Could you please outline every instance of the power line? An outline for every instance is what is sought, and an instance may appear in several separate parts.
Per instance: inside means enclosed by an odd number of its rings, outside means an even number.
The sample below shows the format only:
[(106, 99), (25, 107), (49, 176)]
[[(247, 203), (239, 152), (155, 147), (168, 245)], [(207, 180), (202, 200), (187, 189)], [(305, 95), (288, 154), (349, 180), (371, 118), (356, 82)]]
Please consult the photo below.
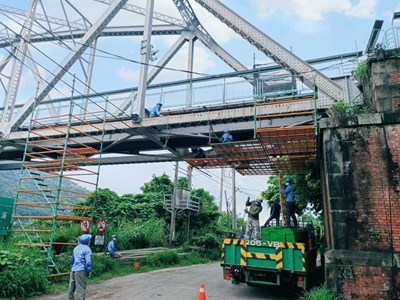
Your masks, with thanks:
[[(160, 66), (153, 64), (149, 63), (145, 63), (135, 60), (126, 57), (121, 55), (115, 54), (105, 50), (103, 50), (97, 47), (95, 48), (89, 45), (88, 49), (94, 49), (102, 53), (109, 55), (110, 56), (101, 56), (97, 54), (83, 53), (83, 55), (90, 56), (98, 57), (116, 60), (120, 60), (130, 62), (139, 65), (145, 65), (165, 70), (178, 72), (195, 75), (206, 76), (212, 76), (211, 74), (203, 73), (192, 71), (174, 68)], [(22, 27), (24, 25), (20, 23), (11, 18), (4, 12), (0, 12), (2, 14)], [(55, 45), (66, 49), (71, 50), (71, 48), (57, 44), (55, 41), (49, 41)], [(31, 29), (35, 34), (45, 38), (45, 35)], [(51, 34), (54, 35), (51, 31), (44, 27), (41, 27)], [(73, 38), (75, 44), (84, 45), (74, 39)], [(18, 15), (14, 17), (16, 17), (23, 21), (23, 17)], [(7, 27), (4, 24), (2, 25)]]

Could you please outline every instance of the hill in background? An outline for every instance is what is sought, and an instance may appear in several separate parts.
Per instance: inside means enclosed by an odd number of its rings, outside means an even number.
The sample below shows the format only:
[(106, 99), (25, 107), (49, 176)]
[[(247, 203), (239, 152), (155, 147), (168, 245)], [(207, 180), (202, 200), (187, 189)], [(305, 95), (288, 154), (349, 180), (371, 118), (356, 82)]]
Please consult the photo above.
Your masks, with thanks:
[[(6, 171), (0, 171), (0, 197), (5, 197), (15, 199), (17, 196), (17, 190), (19, 186), (20, 182), (21, 172), (20, 170), (8, 170)], [(62, 189), (77, 192), (84, 194), (89, 194), (90, 191), (71, 180), (63, 178), (62, 185)], [(39, 209), (32, 207), (22, 207), (18, 214), (25, 215), (38, 215), (42, 214)], [(44, 197), (39, 195), (35, 195), (23, 194), (23, 202), (41, 202), (45, 201)], [(38, 188), (33, 180), (24, 180), (22, 189), (38, 190)], [(46, 178), (45, 181), (47, 186), (53, 188), (59, 186), (59, 178)], [(72, 203), (74, 203), (82, 199), (67, 198), (66, 201)]]

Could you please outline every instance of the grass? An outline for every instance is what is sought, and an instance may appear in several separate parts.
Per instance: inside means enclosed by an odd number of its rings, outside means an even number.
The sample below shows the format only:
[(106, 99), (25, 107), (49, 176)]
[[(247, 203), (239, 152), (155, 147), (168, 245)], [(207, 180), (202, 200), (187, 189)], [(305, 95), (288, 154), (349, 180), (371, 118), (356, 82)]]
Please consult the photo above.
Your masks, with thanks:
[(320, 287), (316, 287), (309, 291), (304, 291), (303, 295), (302, 295), (297, 299), (300, 300), (342, 300), (342, 298), (334, 295), (333, 292), (329, 290), (326, 286), (322, 286)]

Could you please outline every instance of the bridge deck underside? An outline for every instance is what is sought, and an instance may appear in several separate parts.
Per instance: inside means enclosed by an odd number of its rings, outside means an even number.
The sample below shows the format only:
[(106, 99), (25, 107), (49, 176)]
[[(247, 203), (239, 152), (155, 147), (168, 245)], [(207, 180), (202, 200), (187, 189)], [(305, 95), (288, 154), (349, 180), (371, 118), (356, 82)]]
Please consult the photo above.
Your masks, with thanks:
[(314, 125), (301, 126), (277, 128), (263, 128), (257, 129), (257, 138), (253, 140), (242, 141), (229, 143), (222, 143), (212, 144), (212, 147), (215, 152), (215, 157), (201, 158), (188, 158), (184, 160), (195, 168), (212, 168), (231, 167), (238, 171), (241, 175), (272, 175), (302, 173), (306, 173), (315, 167), (316, 159), (316, 142), (314, 132), (315, 128)]

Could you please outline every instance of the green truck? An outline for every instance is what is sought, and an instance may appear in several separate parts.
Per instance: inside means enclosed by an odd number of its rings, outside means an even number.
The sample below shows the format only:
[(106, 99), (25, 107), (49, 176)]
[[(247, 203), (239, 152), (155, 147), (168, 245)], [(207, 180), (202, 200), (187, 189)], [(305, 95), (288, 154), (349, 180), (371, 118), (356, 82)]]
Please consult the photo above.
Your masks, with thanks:
[(223, 268), (223, 275), (225, 280), (230, 280), (233, 284), (246, 283), (249, 285), (274, 285), (279, 286), (285, 284), (290, 284), (298, 288), (308, 289), (312, 283), (316, 267), (317, 249), (314, 229), (310, 224), (302, 228), (279, 227), (281, 226), (261, 228), (261, 240), (249, 240), (234, 238), (224, 238), (222, 244), (222, 258), (221, 265)]

